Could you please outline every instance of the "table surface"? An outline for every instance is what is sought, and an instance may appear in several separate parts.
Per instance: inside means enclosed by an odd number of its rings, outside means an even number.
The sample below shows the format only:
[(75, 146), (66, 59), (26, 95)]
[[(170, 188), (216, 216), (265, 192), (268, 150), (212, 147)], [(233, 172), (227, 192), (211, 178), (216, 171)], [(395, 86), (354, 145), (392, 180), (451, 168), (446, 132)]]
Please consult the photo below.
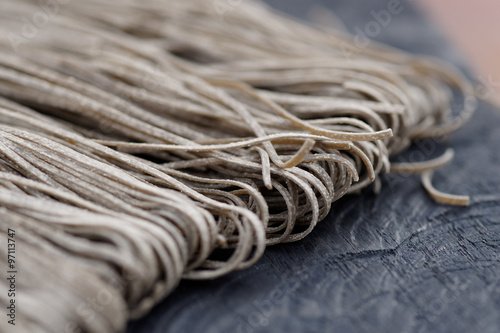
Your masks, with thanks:
[[(469, 332), (500, 333), (500, 130), (500, 112), (482, 103), (472, 121), (443, 146), (431, 141), (413, 148), (430, 156), (450, 146), (457, 151), (454, 162), (436, 173), (434, 183), (438, 189), (458, 194), (471, 194), (471, 207), (460, 208), (436, 204), (424, 193), (418, 176), (384, 175), (382, 192), (377, 196), (368, 191), (359, 196), (344, 197), (333, 205), (331, 213), (307, 238), (297, 243), (270, 247), (255, 266), (212, 281), (183, 281), (175, 292), (160, 304), (146, 317), (129, 325), (128, 333), (204, 332)], [(452, 62), (464, 69), (462, 59), (446, 41), (435, 27), (406, 1), (400, 1), (404, 8), (375, 39), (415, 53), (434, 55)], [(361, 28), (373, 19), (369, 11), (386, 9), (387, 1), (379, 0), (347, 1), (269, 0), (270, 5), (304, 19), (312, 5), (319, 5), (333, 9), (351, 32), (356, 26)]]

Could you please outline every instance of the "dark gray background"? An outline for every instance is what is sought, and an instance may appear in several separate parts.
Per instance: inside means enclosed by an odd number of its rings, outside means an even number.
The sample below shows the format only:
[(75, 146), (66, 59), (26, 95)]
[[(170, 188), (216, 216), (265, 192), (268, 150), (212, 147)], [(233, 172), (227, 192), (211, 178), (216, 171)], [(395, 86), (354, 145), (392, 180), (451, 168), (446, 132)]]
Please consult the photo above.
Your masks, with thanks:
[[(500, 332), (500, 130), (500, 112), (482, 104), (470, 123), (443, 146), (430, 141), (413, 149), (421, 156), (431, 156), (450, 146), (456, 149), (456, 158), (452, 164), (436, 173), (434, 183), (437, 188), (454, 193), (472, 195), (472, 204), (466, 209), (435, 204), (424, 192), (418, 177), (384, 176), (382, 192), (377, 197), (368, 190), (361, 196), (348, 196), (335, 203), (330, 214), (309, 237), (298, 243), (269, 248), (262, 259), (252, 268), (212, 281), (182, 282), (178, 289), (144, 318), (129, 325), (128, 333), (190, 332), (426, 332)], [(439, 33), (407, 0), (402, 0), (403, 12), (392, 18), (391, 23), (375, 39), (413, 52), (434, 55), (463, 67), (463, 61)], [(270, 4), (293, 15), (304, 18), (313, 4), (320, 4), (334, 10), (350, 31), (373, 20), (369, 11), (387, 9), (387, 1), (361, 0), (354, 1), (268, 0)]]

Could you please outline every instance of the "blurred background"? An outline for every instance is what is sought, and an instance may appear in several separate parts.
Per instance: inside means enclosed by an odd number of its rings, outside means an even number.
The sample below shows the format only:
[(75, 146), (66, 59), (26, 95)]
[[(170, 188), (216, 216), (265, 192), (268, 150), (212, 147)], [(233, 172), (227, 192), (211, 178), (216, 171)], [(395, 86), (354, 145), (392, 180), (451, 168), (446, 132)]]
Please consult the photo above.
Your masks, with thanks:
[(494, 92), (494, 98), (497, 102), (500, 101), (500, 1), (496, 0), (419, 0), (414, 2), (422, 7), (424, 12), (433, 19), (434, 23), (439, 25), (442, 30), (467, 59), (470, 66), (476, 71), (477, 75), (475, 79), (485, 85)]

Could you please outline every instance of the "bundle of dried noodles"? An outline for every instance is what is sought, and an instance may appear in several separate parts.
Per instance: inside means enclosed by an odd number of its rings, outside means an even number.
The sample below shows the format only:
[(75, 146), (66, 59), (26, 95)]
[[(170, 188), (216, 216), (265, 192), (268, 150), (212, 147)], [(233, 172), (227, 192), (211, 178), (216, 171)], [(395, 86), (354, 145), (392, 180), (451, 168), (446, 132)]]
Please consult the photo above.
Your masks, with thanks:
[[(124, 329), (127, 320), (141, 316), (176, 287), (181, 279), (208, 279), (253, 265), (268, 245), (299, 240), (308, 234), (328, 213), (332, 203), (348, 193), (355, 193), (375, 182), (375, 190), (380, 186), (380, 174), (391, 170), (389, 157), (408, 148), (414, 140), (446, 136), (461, 127), (471, 116), (475, 106), (472, 87), (460, 74), (445, 64), (373, 44), (360, 50), (345, 33), (310, 27), (273, 12), (261, 4), (242, 2), (222, 16), (211, 1), (114, 0), (54, 1), (3, 0), (0, 6), (0, 195), (1, 248), (15, 232), (20, 274), (17, 283), (23, 311), (16, 325), (23, 331), (52, 332), (116, 332)], [(423, 172), (441, 166), (452, 158), (449, 152), (441, 158), (420, 164), (391, 165), (394, 171)], [(443, 195), (432, 188), (428, 173), (424, 184), (437, 199), (464, 205), (467, 198)], [(463, 110), (451, 110), (455, 94), (462, 93)], [(2, 292), (0, 302), (3, 308), (11, 301)], [(0, 288), (5, 291), (7, 281), (1, 279)], [(228, 253), (213, 255), (218, 248)], [(2, 256), (2, 268), (9, 263)]]

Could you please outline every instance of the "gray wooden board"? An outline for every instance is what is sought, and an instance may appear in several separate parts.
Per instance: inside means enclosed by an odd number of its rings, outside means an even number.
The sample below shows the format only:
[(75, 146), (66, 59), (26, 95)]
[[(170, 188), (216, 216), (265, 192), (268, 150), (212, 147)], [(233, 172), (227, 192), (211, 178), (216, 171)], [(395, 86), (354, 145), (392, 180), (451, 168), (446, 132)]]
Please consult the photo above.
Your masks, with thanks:
[[(494, 332), (500, 332), (500, 121), (500, 112), (482, 103), (471, 123), (444, 144), (431, 141), (414, 147), (412, 156), (417, 159), (435, 156), (448, 145), (456, 149), (456, 158), (452, 164), (436, 173), (434, 183), (437, 188), (453, 193), (472, 195), (471, 207), (459, 208), (435, 204), (424, 192), (417, 176), (406, 176), (384, 175), (382, 192), (375, 196), (369, 189), (361, 195), (345, 197), (333, 205), (331, 213), (308, 238), (297, 243), (271, 247), (254, 267), (211, 281), (183, 281), (178, 289), (144, 318), (129, 325), (128, 333), (199, 332)], [(403, 9), (374, 39), (414, 52), (435, 55), (461, 65), (461, 59), (430, 22), (426, 21), (411, 5), (409, 1), (401, 0)], [(346, 23), (348, 29), (362, 28), (373, 19), (369, 11), (387, 8), (387, 1), (343, 1), (269, 0), (272, 5), (293, 15), (304, 17), (311, 4), (320, 3), (334, 10)]]

